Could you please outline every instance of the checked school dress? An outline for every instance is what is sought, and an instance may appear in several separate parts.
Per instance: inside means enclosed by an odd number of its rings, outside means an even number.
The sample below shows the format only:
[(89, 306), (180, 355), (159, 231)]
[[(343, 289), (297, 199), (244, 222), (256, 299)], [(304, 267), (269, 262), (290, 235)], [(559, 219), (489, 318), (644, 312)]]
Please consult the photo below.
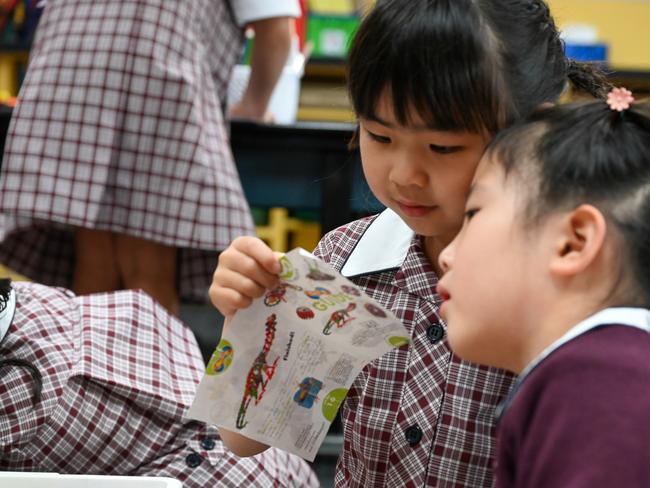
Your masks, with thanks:
[(242, 23), (253, 19), (261, 10), (267, 17), (299, 15), (297, 0), (246, 0), (109, 0), (49, 0), (41, 17), (25, 78), (9, 129), (0, 180), (0, 241), (0, 262), (26, 276), (46, 284), (70, 287), (74, 267), (72, 228), (81, 227), (123, 233), (179, 248), (179, 294), (185, 301), (205, 301), (217, 254), (237, 236), (255, 232), (233, 159), (223, 116), (230, 72), (240, 53), (243, 39)]
[(356, 221), (335, 230), (325, 236), (314, 253), (338, 270), (383, 305), (392, 310), (410, 332), (411, 344), (395, 349), (366, 366), (351, 387), (341, 410), (344, 438), (343, 451), (337, 463), (336, 487), (434, 487), (492, 487), (491, 464), (494, 452), (495, 409), (510, 389), (514, 377), (507, 372), (462, 361), (451, 352), (445, 339), (446, 325), (438, 314), (439, 299), (435, 294), (437, 276), (427, 260), (419, 237), (390, 209), (376, 216)]
[[(230, 487), (318, 487), (317, 479), (305, 461), (295, 456), (273, 448), (251, 458), (239, 458), (226, 449), (215, 427), (184, 419), (204, 369), (200, 353), (191, 331), (142, 292), (131, 290), (78, 297), (66, 290), (27, 283), (14, 283), (11, 299), (0, 313), (0, 364), (4, 363), (0, 369), (0, 470), (171, 477), (181, 480), (185, 488)], [(14, 364), (17, 359), (31, 363), (42, 374), (43, 384), (40, 402), (33, 399), (34, 380), (28, 368)]]

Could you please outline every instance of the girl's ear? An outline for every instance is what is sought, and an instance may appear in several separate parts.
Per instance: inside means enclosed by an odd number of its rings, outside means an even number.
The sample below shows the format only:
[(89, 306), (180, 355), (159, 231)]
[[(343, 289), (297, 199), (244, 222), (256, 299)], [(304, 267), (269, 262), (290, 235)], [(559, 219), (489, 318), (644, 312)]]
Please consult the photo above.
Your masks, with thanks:
[(553, 275), (569, 277), (580, 273), (589, 267), (595, 260), (603, 247), (607, 229), (606, 221), (602, 213), (595, 206), (585, 204), (578, 207), (566, 216), (559, 226), (559, 234), (557, 238), (557, 244), (553, 252), (550, 265), (550, 270)]

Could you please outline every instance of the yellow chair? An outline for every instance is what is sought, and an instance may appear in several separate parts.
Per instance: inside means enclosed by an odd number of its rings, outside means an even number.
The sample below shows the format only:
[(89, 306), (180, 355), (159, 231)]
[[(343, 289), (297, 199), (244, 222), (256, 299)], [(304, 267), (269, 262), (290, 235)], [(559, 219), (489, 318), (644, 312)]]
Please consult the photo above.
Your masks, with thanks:
[(19, 66), (27, 63), (28, 57), (28, 52), (17, 51), (15, 52), (8, 52), (0, 53), (0, 102), (4, 102), (17, 95), (19, 87), (19, 80), (18, 78)]
[(308, 222), (296, 218), (290, 217), (288, 209), (281, 207), (275, 207), (268, 210), (268, 224), (257, 226), (256, 228), (258, 236), (265, 241), (274, 251), (285, 252), (289, 251), (289, 244), (292, 247), (301, 247), (310, 251), (316, 246), (321, 236), (321, 225), (317, 222)]

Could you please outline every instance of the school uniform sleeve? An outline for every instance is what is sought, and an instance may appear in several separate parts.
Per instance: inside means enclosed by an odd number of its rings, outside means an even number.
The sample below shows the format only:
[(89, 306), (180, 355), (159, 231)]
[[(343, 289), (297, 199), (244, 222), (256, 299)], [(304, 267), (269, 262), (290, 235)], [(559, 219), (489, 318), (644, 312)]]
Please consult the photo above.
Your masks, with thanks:
[(650, 487), (650, 423), (646, 420), (650, 407), (650, 361), (650, 339), (647, 333), (635, 329), (619, 327), (605, 327), (570, 342), (540, 365), (526, 380), (503, 419), (499, 431), (499, 452), (496, 466), (497, 488), (523, 488), (562, 487), (581, 488), (624, 486), (628, 488)]
[(298, 0), (234, 0), (231, 2), (233, 12), (238, 25), (243, 26), (253, 21), (269, 18), (278, 17), (296, 17), (300, 16), (301, 12)]
[(27, 368), (14, 366), (4, 367), (0, 379), (0, 471), (30, 471), (124, 475), (167, 476), (182, 480), (184, 488), (225, 487), (317, 487), (318, 481), (306, 462), (296, 456), (274, 448), (251, 458), (240, 458), (227, 450), (214, 426), (185, 419), (204, 368), (198, 347), (190, 329), (173, 317), (143, 292), (130, 290), (77, 297), (69, 291), (28, 283), (14, 283), (17, 304), (10, 330), (0, 342), (0, 357), (4, 359), (22, 359), (37, 368), (43, 378), (41, 400), (35, 403), (32, 395), (34, 381)]

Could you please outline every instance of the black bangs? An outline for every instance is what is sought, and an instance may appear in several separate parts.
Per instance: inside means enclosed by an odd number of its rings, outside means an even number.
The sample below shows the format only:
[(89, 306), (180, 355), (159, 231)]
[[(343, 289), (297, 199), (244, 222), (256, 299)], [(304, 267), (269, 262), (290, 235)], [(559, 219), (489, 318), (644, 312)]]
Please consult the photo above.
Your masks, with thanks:
[(471, 0), (412, 0), (406, 1), (380, 0), (361, 25), (351, 48), (348, 72), (349, 91), (354, 110), (359, 117), (373, 118), (380, 98), (385, 91), (391, 97), (395, 116), (400, 125), (412, 125), (411, 117), (416, 114), (433, 130), (443, 130), (479, 132), (486, 130), (494, 133), (508, 123), (506, 102), (509, 97), (499, 77), (498, 44), (488, 27), (481, 22), (480, 14)]

